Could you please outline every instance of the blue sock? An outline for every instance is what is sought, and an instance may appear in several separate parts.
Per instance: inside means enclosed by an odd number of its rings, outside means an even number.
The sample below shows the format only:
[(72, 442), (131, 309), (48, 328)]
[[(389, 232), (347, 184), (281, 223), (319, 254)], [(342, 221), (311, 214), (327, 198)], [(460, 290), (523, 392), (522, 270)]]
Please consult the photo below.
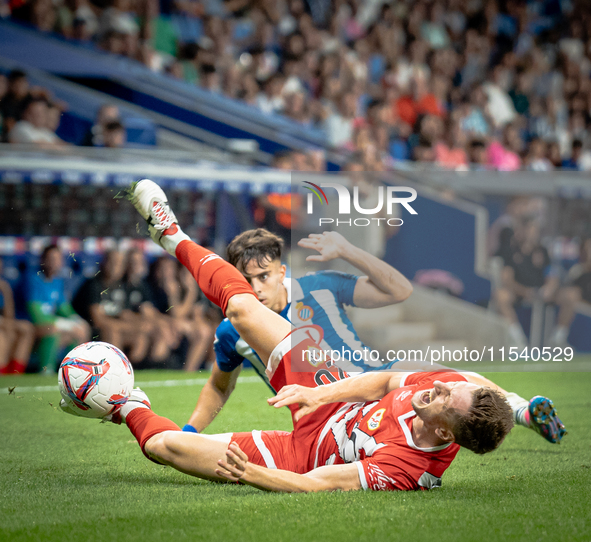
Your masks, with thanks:
[(192, 425), (188, 424), (186, 424), (182, 429), (183, 432), (199, 433)]

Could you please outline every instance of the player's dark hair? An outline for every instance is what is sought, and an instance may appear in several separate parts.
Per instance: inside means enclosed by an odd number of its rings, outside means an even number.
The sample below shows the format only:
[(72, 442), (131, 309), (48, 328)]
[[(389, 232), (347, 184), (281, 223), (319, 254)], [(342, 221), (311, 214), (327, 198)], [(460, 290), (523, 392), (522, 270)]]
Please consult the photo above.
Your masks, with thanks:
[(501, 394), (489, 388), (484, 387), (474, 392), (472, 404), (467, 415), (458, 413), (456, 409), (448, 409), (447, 418), (456, 443), (478, 454), (484, 454), (495, 450), (502, 442), (514, 425), (512, 409)]
[(228, 262), (240, 270), (244, 270), (247, 265), (252, 261), (256, 262), (261, 267), (270, 261), (281, 260), (284, 243), (283, 239), (263, 228), (253, 229), (240, 234), (231, 241), (227, 248)]

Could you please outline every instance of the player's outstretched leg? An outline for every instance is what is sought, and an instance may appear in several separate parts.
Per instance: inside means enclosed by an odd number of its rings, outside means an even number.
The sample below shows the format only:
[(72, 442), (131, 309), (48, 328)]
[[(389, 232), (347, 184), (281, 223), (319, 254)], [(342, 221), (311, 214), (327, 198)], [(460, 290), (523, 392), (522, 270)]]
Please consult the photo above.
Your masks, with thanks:
[(291, 324), (260, 303), (250, 286), (238, 270), (214, 253), (191, 241), (180, 227), (163, 190), (155, 183), (147, 178), (135, 184), (130, 191), (130, 200), (143, 218), (147, 220), (152, 239), (180, 261), (191, 273), (206, 297), (219, 306), (245, 340), (259, 355), (263, 361), (267, 359), (276, 345), (291, 331)]
[(159, 416), (152, 411), (147, 396), (143, 391), (136, 389), (128, 401), (120, 410), (120, 418), (127, 426), (138, 442), (145, 456), (155, 463), (171, 466), (177, 470), (196, 477), (216, 481), (228, 481), (215, 474), (218, 468), (218, 460), (223, 459), (233, 434), (211, 435), (199, 435), (182, 432), (178, 426), (169, 419)]
[[(146, 457), (157, 464), (168, 465), (184, 473), (204, 479), (227, 482), (227, 479), (217, 475), (218, 460), (223, 459), (232, 437), (232, 433), (217, 435), (199, 435), (182, 432), (177, 424), (168, 419), (153, 413), (148, 396), (140, 388), (134, 388), (127, 402), (116, 412), (105, 417), (102, 421), (110, 421), (117, 424), (125, 423), (138, 442), (142, 451)], [(68, 408), (63, 399), (60, 405), (65, 412), (78, 416), (81, 414)]]

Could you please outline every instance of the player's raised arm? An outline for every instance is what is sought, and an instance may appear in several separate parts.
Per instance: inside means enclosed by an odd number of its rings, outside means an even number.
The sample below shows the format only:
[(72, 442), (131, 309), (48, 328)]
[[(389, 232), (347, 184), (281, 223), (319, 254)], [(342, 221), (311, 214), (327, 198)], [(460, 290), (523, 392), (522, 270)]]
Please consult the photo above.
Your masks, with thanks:
[(232, 481), (238, 481), (267, 491), (284, 492), (312, 492), (341, 490), (345, 491), (361, 489), (358, 466), (353, 463), (349, 464), (325, 466), (317, 468), (303, 475), (280, 469), (271, 469), (248, 462), (248, 458), (236, 443), (232, 442), (227, 449), (225, 458), (218, 461), (218, 468), (215, 472), (220, 477)]
[(397, 372), (385, 372), (371, 372), (351, 378), (347, 378), (331, 384), (313, 388), (297, 385), (291, 385), (283, 387), (276, 396), (268, 399), (268, 403), (277, 408), (293, 404), (300, 404), (300, 409), (294, 414), (294, 422), (298, 421), (304, 416), (313, 412), (323, 405), (336, 402), (363, 402), (381, 399), (389, 392), (399, 387), (402, 376), (407, 373)]
[(215, 362), (212, 367), (211, 375), (201, 391), (197, 404), (189, 420), (183, 429), (185, 431), (196, 432), (201, 432), (208, 427), (222, 409), (235, 388), (237, 380), (241, 370), (241, 364), (231, 372), (223, 372)]
[(337, 232), (325, 232), (321, 234), (312, 234), (298, 242), (299, 246), (318, 251), (319, 254), (314, 254), (307, 257), (307, 261), (325, 262), (338, 258), (345, 260), (366, 275), (359, 278), (355, 287), (353, 299), (355, 306), (363, 308), (376, 308), (401, 302), (408, 298), (413, 290), (412, 283), (397, 270), (385, 262), (363, 250), (353, 245)]

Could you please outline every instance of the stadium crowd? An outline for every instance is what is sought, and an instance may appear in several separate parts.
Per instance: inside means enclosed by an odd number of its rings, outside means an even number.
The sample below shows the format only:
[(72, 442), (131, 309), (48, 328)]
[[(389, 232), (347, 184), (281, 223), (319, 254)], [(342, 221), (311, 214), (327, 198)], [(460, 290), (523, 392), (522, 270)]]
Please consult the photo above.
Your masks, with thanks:
[[(185, 268), (181, 268), (177, 261), (167, 256), (158, 257), (149, 266), (143, 252), (137, 248), (127, 251), (111, 250), (105, 254), (95, 275), (87, 277), (72, 277), (71, 268), (64, 264), (64, 256), (58, 245), (49, 245), (42, 251), (39, 267), (31, 269), (14, 288), (0, 277), (0, 374), (45, 371), (53, 372), (66, 352), (75, 345), (91, 340), (103, 340), (124, 349), (135, 367), (167, 367), (195, 371), (212, 362), (214, 333), (222, 314), (206, 300), (201, 298), (197, 285)], [(19, 313), (27, 317), (16, 318)]]
[[(416, 160), (450, 168), (489, 168), (509, 171), (524, 168), (542, 172), (556, 168), (591, 169), (587, 132), (591, 102), (591, 37), (588, 30), (591, 15), (584, 0), (517, 0), (473, 0), (366, 1), (348, 0), (212, 0), (206, 1), (106, 0), (30, 0), (12, 3), (12, 18), (79, 42), (143, 62), (153, 69), (249, 104), (267, 114), (282, 114), (303, 124), (324, 129), (330, 146), (353, 154), (366, 171), (389, 169), (397, 160)], [(309, 151), (305, 160), (290, 156), (292, 169), (317, 169), (320, 161)]]
[[(68, 110), (68, 104), (55, 98), (49, 90), (43, 87), (31, 85), (25, 72), (20, 70), (13, 70), (5, 75), (0, 73), (0, 142), (29, 145), (39, 149), (50, 149), (66, 147), (75, 142), (65, 142), (57, 134), (63, 112)], [(84, 146), (115, 148), (125, 147), (126, 141), (126, 131), (118, 107), (108, 103), (101, 106), (97, 112), (95, 121), (79, 143)]]

